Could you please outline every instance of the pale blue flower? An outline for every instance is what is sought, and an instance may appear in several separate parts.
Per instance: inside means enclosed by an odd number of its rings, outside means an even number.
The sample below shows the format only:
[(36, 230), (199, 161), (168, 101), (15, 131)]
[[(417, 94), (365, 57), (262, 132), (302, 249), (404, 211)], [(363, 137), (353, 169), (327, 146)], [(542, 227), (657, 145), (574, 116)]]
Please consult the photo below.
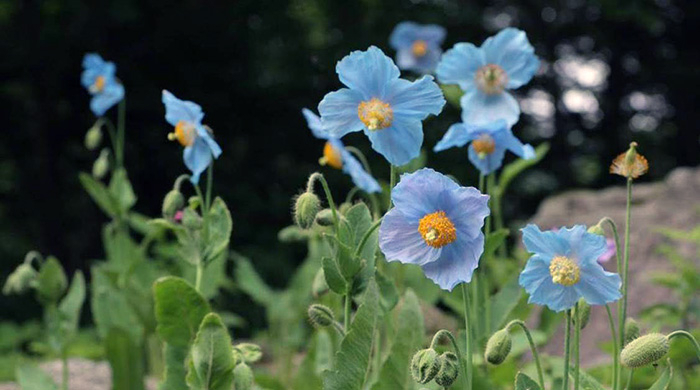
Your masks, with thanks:
[(522, 229), (524, 246), (532, 254), (520, 276), (519, 283), (530, 295), (529, 302), (547, 306), (551, 309), (558, 312), (572, 308), (582, 296), (590, 305), (603, 305), (618, 300), (622, 296), (620, 292), (621, 280), (618, 274), (605, 271), (597, 261), (607, 248), (605, 236), (588, 233), (585, 225), (576, 225), (571, 228), (562, 228), (555, 231), (542, 231), (535, 225), (531, 224)]
[(400, 23), (396, 26), (391, 34), (389, 41), (392, 48), (397, 51), (396, 62), (400, 69), (411, 70), (421, 73), (429, 73), (433, 72), (439, 61), (442, 54), (441, 46), (445, 38), (446, 32), (444, 28), (436, 24), (423, 25), (408, 21)]
[(202, 123), (204, 115), (201, 107), (193, 102), (180, 100), (167, 90), (162, 91), (162, 101), (166, 107), (165, 120), (176, 129), (167, 136), (171, 140), (176, 140), (184, 147), (183, 156), (184, 163), (192, 173), (191, 178), (192, 183), (197, 184), (201, 174), (211, 164), (212, 158), (218, 158), (223, 151), (213, 138), (212, 135)]
[(465, 93), (461, 99), (461, 106), (464, 111), (464, 123), (481, 124), (504, 118), (510, 127), (517, 122), (520, 114), (520, 109), (517, 101), (507, 90), (516, 89), (529, 82), (539, 67), (539, 60), (534, 53), (534, 49), (523, 31), (513, 28), (506, 28), (494, 36), (489, 38), (479, 48), (470, 43), (459, 43), (445, 53), (437, 67), (436, 73), (440, 82), (447, 84), (458, 84)]
[(426, 276), (445, 290), (451, 290), (461, 282), (470, 282), (474, 271), (477, 267), (484, 248), (484, 235), (481, 229), (490, 212), (487, 205), (489, 197), (472, 187), (462, 187), (447, 177), (429, 168), (424, 168), (413, 173), (402, 175), (400, 181), (392, 191), (391, 196), (395, 206), (383, 218), (379, 233), (379, 246), (388, 261), (398, 261), (421, 266)]
[(399, 78), (399, 68), (379, 49), (373, 46), (366, 51), (354, 51), (337, 63), (336, 69), (341, 82), (348, 87), (327, 94), (318, 106), (324, 127), (332, 137), (339, 138), (350, 132), (363, 130), (370, 140), (373, 148), (380, 153), (393, 165), (403, 165), (419, 155), (423, 139), (422, 121), (430, 114), (436, 115), (440, 113), (445, 102), (442, 92), (431, 76), (425, 76), (413, 82)]
[(482, 125), (475, 125), (464, 123), (458, 123), (451, 126), (443, 138), (434, 146), (434, 151), (438, 152), (453, 147), (461, 147), (469, 143), (468, 151), (469, 159), (479, 170), (483, 175), (487, 175), (501, 168), (506, 149), (520, 157), (526, 159), (535, 158), (534, 148), (528, 144), (524, 144), (514, 136), (505, 120), (499, 120)]
[(123, 85), (116, 79), (116, 65), (112, 62), (104, 61), (100, 55), (95, 53), (89, 53), (84, 56), (82, 64), (83, 70), (81, 77), (81, 85), (86, 88), (92, 96), (90, 107), (94, 114), (98, 117), (104, 115), (105, 112), (123, 99), (125, 91)]
[(303, 108), (302, 112), (313, 135), (317, 138), (322, 139), (327, 141), (324, 147), (322, 162), (336, 169), (342, 169), (346, 174), (350, 175), (355, 185), (361, 189), (369, 193), (381, 192), (381, 188), (377, 181), (365, 170), (360, 162), (347, 150), (342, 142), (338, 139), (330, 136), (323, 126), (320, 118), (309, 109)]

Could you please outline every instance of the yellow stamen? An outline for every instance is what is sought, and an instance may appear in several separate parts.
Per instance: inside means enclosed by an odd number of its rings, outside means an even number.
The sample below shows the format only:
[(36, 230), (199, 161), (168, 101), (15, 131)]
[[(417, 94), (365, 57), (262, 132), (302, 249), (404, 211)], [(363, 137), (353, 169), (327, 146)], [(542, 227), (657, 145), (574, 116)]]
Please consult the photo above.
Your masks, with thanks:
[(480, 137), (473, 141), (471, 146), (481, 159), (482, 159), (491, 154), (495, 151), (495, 143), (493, 139), (490, 135), (486, 134), (482, 134)]
[(106, 79), (104, 76), (100, 75), (101, 76), (97, 76), (93, 84), (89, 87), (89, 91), (94, 94), (94, 93), (98, 93), (102, 91), (104, 88), (106, 84)]
[(176, 124), (174, 132), (168, 134), (168, 139), (172, 141), (176, 140), (183, 146), (187, 147), (193, 144), (196, 136), (195, 126), (191, 123), (187, 121), (181, 120)]
[(331, 142), (326, 142), (323, 151), (323, 158), (319, 161), (321, 161), (322, 165), (329, 165), (334, 168), (339, 169), (343, 168), (343, 163), (340, 151), (331, 144)]
[(418, 40), (414, 41), (411, 48), (412, 52), (412, 54), (416, 57), (422, 57), (426, 55), (428, 51), (428, 47), (426, 42), (423, 40)]
[(564, 256), (555, 256), (552, 260), (549, 267), (550, 274), (552, 278), (552, 282), (566, 286), (572, 286), (576, 284), (580, 281), (580, 268), (574, 261)]
[(444, 211), (438, 211), (427, 215), (420, 219), (418, 230), (426, 243), (428, 245), (435, 248), (440, 248), (455, 241), (457, 237), (455, 227), (451, 220), (446, 215)]
[(474, 77), (477, 87), (483, 92), (490, 95), (503, 92), (508, 82), (508, 75), (501, 67), (495, 64), (487, 64), (477, 70)]
[(383, 129), (389, 127), (393, 120), (393, 111), (390, 105), (376, 98), (372, 98), (371, 100), (361, 102), (358, 107), (358, 116), (368, 129), (372, 131)]

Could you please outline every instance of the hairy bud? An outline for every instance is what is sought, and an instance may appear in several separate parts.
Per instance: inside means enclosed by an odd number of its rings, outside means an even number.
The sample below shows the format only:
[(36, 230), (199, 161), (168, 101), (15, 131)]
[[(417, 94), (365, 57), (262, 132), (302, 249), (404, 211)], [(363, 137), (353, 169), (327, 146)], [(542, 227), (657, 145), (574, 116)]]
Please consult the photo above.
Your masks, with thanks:
[(237, 390), (250, 390), (253, 388), (254, 378), (252, 370), (247, 364), (243, 363), (239, 363), (233, 370), (234, 376), (233, 380), (234, 384), (234, 388)]
[(591, 306), (585, 301), (582, 297), (574, 307), (574, 324), (577, 318), (579, 318), (581, 323), (580, 325), (581, 329), (584, 329), (588, 323), (590, 319), (591, 313)]
[(605, 233), (603, 228), (599, 223), (588, 228), (587, 231), (589, 233), (598, 235), (603, 236), (605, 236)]
[(241, 343), (233, 347), (240, 353), (240, 357), (243, 362), (252, 364), (258, 361), (262, 358), (262, 352), (261, 347), (255, 344), (251, 343)]
[(169, 192), (165, 195), (162, 205), (162, 213), (164, 218), (169, 219), (173, 219), (176, 212), (184, 207), (185, 201), (184, 197), (178, 189), (174, 189)]
[(93, 126), (86, 132), (84, 141), (85, 147), (89, 150), (95, 150), (101, 143), (103, 135), (102, 130), (100, 126)]
[(108, 171), (110, 166), (109, 161), (109, 149), (103, 149), (97, 159), (93, 162), (92, 173), (93, 177), (97, 179), (102, 179), (106, 175)]
[(446, 352), (439, 356), (438, 360), (440, 365), (439, 371), (435, 377), (435, 381), (437, 384), (446, 388), (452, 385), (458, 377), (460, 369), (459, 364), (459, 360), (456, 354), (452, 352)]
[(670, 348), (669, 340), (666, 336), (658, 333), (651, 333), (640, 337), (630, 342), (622, 351), (620, 355), (622, 364), (630, 368), (637, 368), (642, 367), (657, 361), (667, 354)]
[(294, 209), (294, 218), (297, 225), (303, 229), (307, 229), (311, 227), (320, 208), (320, 199), (312, 192), (304, 192), (296, 198)]
[(625, 322), (624, 326), (625, 332), (625, 340), (624, 345), (626, 345), (640, 336), (640, 330), (639, 325), (635, 319), (628, 317)]
[(30, 264), (22, 263), (9, 276), (2, 290), (4, 295), (17, 294), (21, 294), (27, 291), (35, 280), (38, 274), (34, 268)]
[(312, 304), (308, 309), (308, 314), (310, 321), (314, 326), (323, 327), (331, 326), (335, 320), (334, 315), (331, 309), (324, 305), (318, 304)]
[(438, 355), (436, 351), (430, 348), (418, 351), (413, 357), (411, 363), (411, 375), (416, 382), (420, 384), (427, 384), (435, 377), (440, 369), (440, 363), (438, 359)]
[(326, 209), (321, 210), (316, 216), (316, 223), (321, 226), (332, 226), (334, 222), (333, 218), (333, 214), (331, 209), (326, 208)]
[(486, 346), (485, 355), (485, 359), (490, 363), (496, 365), (503, 363), (511, 351), (512, 343), (508, 330), (505, 328), (494, 333), (488, 341)]

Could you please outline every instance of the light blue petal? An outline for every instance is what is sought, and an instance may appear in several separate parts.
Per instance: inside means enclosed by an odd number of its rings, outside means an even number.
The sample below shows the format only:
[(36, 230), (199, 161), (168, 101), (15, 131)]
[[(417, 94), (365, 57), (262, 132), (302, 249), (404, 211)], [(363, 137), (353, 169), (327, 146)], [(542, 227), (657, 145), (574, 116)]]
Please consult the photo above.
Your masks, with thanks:
[(518, 120), (520, 113), (520, 108), (516, 99), (507, 92), (490, 95), (485, 94), (478, 89), (474, 88), (463, 95), (460, 101), (462, 109), (462, 119), (464, 123), (476, 125), (485, 125), (491, 122), (501, 119), (506, 121), (508, 127), (512, 127)]
[(97, 53), (89, 53), (84, 56), (82, 64), (84, 70), (81, 75), (81, 85), (86, 88), (88, 88), (94, 84), (98, 76), (102, 76), (105, 77), (107, 83), (113, 81), (116, 70), (116, 66), (114, 63), (105, 61)]
[(519, 283), (529, 294), (538, 289), (541, 284), (547, 279), (551, 279), (549, 269), (550, 259), (543, 258), (541, 255), (534, 254), (527, 262), (525, 267), (519, 277)]
[[(368, 100), (374, 97), (381, 98), (385, 95), (385, 89), (390, 81), (398, 78), (400, 74), (399, 70), (390, 58), (385, 55), (379, 48), (372, 46), (366, 51), (354, 51), (337, 63), (336, 70), (341, 82), (351, 89), (356, 90), (362, 93), (363, 100)], [(324, 112), (321, 112), (322, 117), (325, 117)]]
[(440, 152), (452, 147), (461, 147), (472, 141), (474, 138), (474, 134), (467, 131), (467, 127), (462, 123), (456, 123), (450, 126), (450, 127), (443, 137), (435, 146), (433, 150), (436, 152)]
[(482, 158), (475, 152), (474, 148), (470, 146), (468, 149), (468, 154), (470, 162), (484, 175), (488, 175), (498, 170), (502, 165), (505, 154), (505, 148), (496, 145), (494, 151)]
[(439, 62), (442, 55), (442, 50), (438, 47), (429, 47), (427, 53), (420, 57), (414, 56), (411, 48), (398, 50), (396, 56), (397, 64), (400, 69), (414, 71), (418, 73), (427, 74), (434, 72)]
[(359, 92), (343, 88), (337, 91), (328, 93), (319, 104), (318, 109), (321, 116), (323, 125), (330, 137), (339, 138), (350, 132), (362, 130), (364, 126), (358, 115), (358, 106), (362, 100), (362, 96)]
[(470, 239), (474, 239), (479, 235), (484, 224), (484, 219), (491, 213), (488, 204), (489, 196), (483, 194), (474, 187), (457, 187), (459, 188), (444, 191), (441, 200), (442, 209), (455, 226), (458, 236)]
[(533, 147), (528, 144), (523, 144), (520, 140), (515, 137), (510, 129), (505, 126), (502, 131), (495, 133), (493, 137), (495, 143), (501, 147), (510, 151), (520, 157), (526, 159), (530, 159), (535, 157), (535, 153)]
[(442, 91), (434, 81), (433, 76), (424, 76), (413, 82), (403, 79), (397, 79), (390, 82), (385, 98), (393, 110), (394, 120), (403, 119), (410, 119), (423, 120), (430, 114), (437, 115), (442, 111), (445, 101)]
[(365, 129), (365, 133), (371, 141), (371, 145), (373, 149), (384, 156), (387, 161), (396, 166), (404, 165), (419, 156), (423, 138), (422, 124), (420, 120), (405, 120), (395, 117), (390, 127), (384, 129), (373, 131)]
[(425, 275), (443, 289), (449, 291), (462, 282), (468, 283), (471, 281), (474, 270), (478, 267), (480, 258), (484, 248), (484, 235), (480, 231), (478, 235), (475, 239), (458, 239), (442, 248), (442, 252), (438, 260), (422, 266)]
[(553, 283), (549, 271), (549, 261), (540, 256), (536, 255), (529, 259), (519, 278), (519, 283), (526, 291), (530, 296), (527, 302), (546, 306), (552, 310), (558, 312), (571, 308), (577, 302), (580, 297), (575, 288)]
[(214, 158), (218, 158), (221, 155), (222, 151), (220, 147), (213, 137), (211, 133), (202, 125), (196, 126), (198, 137), (205, 141), (211, 152)]
[(390, 45), (396, 50), (410, 48), (416, 40), (422, 40), (429, 44), (437, 46), (441, 45), (444, 40), (446, 33), (445, 29), (441, 26), (433, 24), (427, 25), (423, 25), (408, 21), (399, 23), (392, 32), (389, 39)]
[(525, 32), (514, 28), (506, 28), (494, 36), (487, 39), (481, 47), (484, 53), (487, 63), (497, 64), (506, 71), (508, 78), (507, 88), (512, 89), (517, 88), (529, 82), (539, 67), (539, 61), (537, 57), (534, 53), (534, 49), (528, 40)]
[(571, 249), (570, 254), (581, 266), (592, 264), (598, 265), (597, 260), (607, 249), (606, 237), (595, 234), (588, 233), (586, 225), (575, 225), (570, 228), (562, 227), (555, 233), (561, 238), (568, 242)]
[(103, 90), (93, 96), (90, 103), (90, 107), (94, 114), (99, 117), (104, 115), (106, 111), (121, 101), (124, 96), (124, 86), (118, 83), (114, 82), (110, 84), (107, 84)]
[(400, 209), (404, 216), (417, 224), (419, 220), (427, 214), (440, 211), (440, 198), (436, 195), (442, 192), (458, 190), (460, 186), (448, 177), (437, 172), (429, 168), (424, 168), (411, 173), (402, 175), (399, 182), (394, 188), (391, 193), (391, 197), (396, 209)]
[(541, 231), (538, 226), (529, 223), (526, 227), (521, 229), (523, 236), (523, 242), (528, 252), (541, 255), (550, 259), (555, 256), (561, 255), (565, 256), (569, 254), (570, 248), (568, 242), (559, 236), (555, 232), (549, 231)]
[(192, 173), (190, 181), (196, 185), (202, 172), (207, 169), (212, 160), (212, 153), (208, 145), (201, 137), (197, 137), (192, 145), (184, 148), (183, 155), (183, 159), (186, 166)]
[(361, 163), (338, 141), (336, 142), (340, 143), (338, 150), (340, 150), (343, 166), (343, 171), (349, 175), (350, 175), (355, 185), (367, 193), (374, 193), (381, 192), (381, 187), (377, 181), (367, 172), (364, 169)]
[(403, 48), (397, 50), (396, 59), (396, 63), (399, 69), (406, 70), (414, 70), (417, 66), (418, 58), (414, 56), (410, 48)]
[(320, 117), (318, 116), (312, 111), (307, 108), (303, 108), (302, 113), (306, 120), (308, 126), (312, 133), (316, 138), (323, 139), (328, 139), (329, 137), (328, 133), (324, 129)]
[(180, 100), (167, 90), (162, 90), (162, 101), (165, 106), (166, 110), (165, 118), (167, 122), (173, 126), (176, 126), (179, 121), (186, 121), (194, 125), (200, 125), (204, 115), (201, 106), (193, 102), (189, 101)]
[(458, 84), (463, 91), (469, 91), (474, 88), (474, 77), (477, 70), (486, 64), (483, 54), (477, 47), (470, 43), (458, 43), (451, 49), (445, 52), (436, 69), (436, 74), (439, 81), (444, 84)]
[(602, 305), (616, 301), (622, 297), (620, 290), (621, 283), (621, 279), (618, 274), (605, 271), (602, 266), (597, 264), (591, 264), (581, 268), (581, 279), (574, 287), (578, 292), (590, 305)]
[(395, 207), (384, 216), (379, 229), (379, 246), (388, 261), (399, 261), (404, 263), (421, 265), (436, 261), (440, 257), (441, 250), (427, 245), (418, 231), (418, 221), (410, 222), (405, 217), (398, 208)]

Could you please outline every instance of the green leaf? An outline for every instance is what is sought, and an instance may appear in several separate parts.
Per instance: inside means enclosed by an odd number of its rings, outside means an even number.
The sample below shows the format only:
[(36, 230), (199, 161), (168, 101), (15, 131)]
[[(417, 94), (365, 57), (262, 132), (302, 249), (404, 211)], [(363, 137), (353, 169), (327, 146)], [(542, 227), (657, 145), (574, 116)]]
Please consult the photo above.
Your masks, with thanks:
[(398, 315), (396, 323), (397, 331), (389, 354), (380, 372), (378, 380), (372, 388), (372, 390), (381, 390), (410, 389), (413, 381), (409, 371), (410, 363), (414, 353), (420, 348), (423, 340), (424, 332), (424, 322), (418, 298), (412, 290), (408, 289), (405, 294)]
[(509, 229), (500, 229), (490, 233), (486, 236), (485, 241), (484, 249), (482, 257), (487, 259), (492, 257), (498, 248), (505, 243), (505, 239), (509, 236)]
[(355, 242), (354, 233), (347, 219), (342, 218), (340, 221), (337, 237), (333, 236), (328, 236), (330, 239), (335, 241), (335, 257), (337, 260), (338, 268), (345, 279), (352, 280), (362, 267), (360, 259), (354, 257)]
[(209, 262), (218, 256), (228, 248), (232, 231), (232, 219), (231, 214), (224, 201), (218, 196), (213, 202), (210, 209), (207, 221), (208, 227), (208, 238), (203, 255), (205, 262)]
[[(368, 238), (359, 254), (359, 259), (354, 259), (355, 262), (360, 262), (363, 266), (359, 272), (354, 276), (352, 290), (353, 295), (361, 294), (365, 289), (375, 270), (376, 255), (378, 239), (378, 229), (374, 229)], [(371, 227), (373, 223), (371, 212), (364, 203), (357, 203), (348, 210), (345, 216), (353, 232), (354, 240), (352, 247), (355, 254), (358, 247), (364, 236)]]
[(358, 390), (362, 388), (369, 365), (374, 335), (380, 318), (380, 312), (378, 290), (377, 283), (371, 280), (364, 295), (364, 301), (359, 307), (346, 335), (341, 344), (340, 349), (336, 354), (333, 370), (326, 371), (323, 376), (324, 390)]
[(65, 292), (68, 284), (66, 275), (62, 266), (58, 260), (54, 256), (49, 256), (40, 268), (37, 280), (37, 289), (38, 299), (45, 304), (57, 302)]
[(375, 279), (377, 283), (380, 293), (380, 303), (382, 307), (386, 313), (390, 312), (396, 305), (399, 299), (399, 293), (395, 285), (392, 280), (385, 276), (376, 268)]
[(118, 215), (118, 210), (116, 202), (111, 195), (110, 192), (104, 184), (96, 180), (90, 175), (86, 173), (79, 173), (79, 180), (86, 191), (97, 205), (107, 214), (112, 217)]
[(15, 373), (17, 382), (22, 390), (58, 390), (58, 387), (51, 377), (37, 366), (33, 364), (21, 364), (16, 367)]
[(191, 352), (191, 361), (186, 380), (191, 389), (214, 390), (231, 390), (233, 382), (233, 371), (235, 362), (233, 356), (230, 336), (220, 317), (214, 313), (209, 313), (202, 321), (193, 344)]
[(308, 347), (307, 353), (295, 376), (293, 389), (297, 390), (316, 389), (322, 389), (322, 381), (321, 376), (324, 371), (330, 369), (332, 364), (332, 352), (333, 350), (332, 341), (326, 329), (320, 328), (315, 333)]
[(498, 196), (502, 196), (513, 179), (530, 167), (535, 165), (545, 157), (550, 147), (548, 143), (543, 143), (535, 148), (535, 157), (528, 160), (520, 158), (504, 167), (500, 176), (498, 186)]
[(347, 281), (345, 279), (341, 274), (337, 264), (332, 258), (324, 257), (322, 261), (324, 273), (325, 278), (329, 288), (338, 294), (343, 295), (347, 293), (348, 289)]
[(177, 277), (169, 276), (157, 280), (153, 286), (155, 305), (155, 314), (157, 322), (157, 332), (164, 341), (175, 347), (188, 347), (196, 335), (199, 326), (204, 316), (212, 310), (205, 298), (183, 279)]
[(521, 295), (521, 288), (519, 284), (519, 275), (515, 274), (502, 288), (502, 289), (491, 298), (491, 325), (490, 330), (491, 334), (501, 328), (505, 323), (509, 315), (517, 305)]
[(129, 334), (134, 344), (140, 344), (144, 334), (144, 326), (132, 305), (130, 304), (125, 292), (117, 289), (112, 283), (106, 271), (98, 267), (93, 267), (92, 276), (92, 289), (91, 306), (93, 317), (99, 333), (102, 338), (106, 338), (112, 329), (119, 329)]
[(159, 385), (158, 390), (187, 390), (188, 388), (185, 380), (186, 374), (186, 366), (185, 362), (189, 352), (189, 347), (178, 347), (166, 344), (164, 346), (164, 352), (165, 368), (163, 381)]
[(61, 330), (68, 336), (74, 335), (77, 331), (80, 314), (86, 295), (85, 281), (82, 272), (77, 271), (74, 276), (68, 292), (59, 304), (58, 309), (61, 321)]
[(109, 192), (118, 210), (122, 213), (126, 212), (135, 204), (137, 199), (132, 187), (128, 179), (126, 170), (122, 168), (118, 168), (113, 173), (109, 185)]
[(447, 102), (448, 102), (455, 107), (461, 108), (460, 103), (461, 98), (464, 93), (457, 84), (448, 85), (444, 84), (440, 84), (444, 96)]
[(236, 270), (235, 277), (238, 287), (252, 298), (256, 302), (264, 306), (270, 305), (276, 298), (276, 294), (262, 279), (255, 270), (249, 260), (241, 256), (239, 256), (236, 261)]
[(673, 374), (673, 369), (669, 359), (668, 364), (660, 376), (648, 390), (668, 390)]
[[(581, 369), (579, 372), (579, 378), (580, 390), (607, 390), (597, 380)], [(570, 380), (573, 382), (575, 380), (574, 375), (574, 371), (572, 368), (569, 373)]]
[(515, 384), (515, 390), (542, 390), (538, 383), (525, 374), (521, 372), (519, 372), (516, 377)]
[(134, 340), (132, 336), (122, 329), (116, 328), (111, 328), (104, 341), (106, 355), (112, 371), (112, 390), (144, 390), (144, 376), (145, 378), (142, 346)]

